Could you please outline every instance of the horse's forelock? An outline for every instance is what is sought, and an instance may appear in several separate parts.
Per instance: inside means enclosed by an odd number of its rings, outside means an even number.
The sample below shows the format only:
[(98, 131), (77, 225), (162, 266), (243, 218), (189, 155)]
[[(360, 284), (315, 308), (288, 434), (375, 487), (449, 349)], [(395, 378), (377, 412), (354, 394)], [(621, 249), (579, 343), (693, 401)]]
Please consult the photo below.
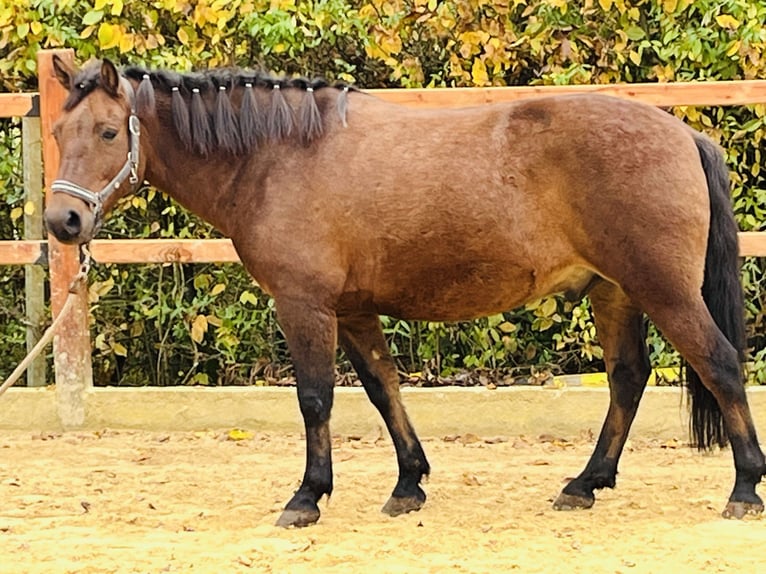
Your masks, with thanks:
[(69, 111), (79, 104), (83, 99), (98, 87), (100, 76), (100, 66), (93, 65), (89, 65), (78, 72), (74, 79), (72, 87), (64, 104), (64, 110)]

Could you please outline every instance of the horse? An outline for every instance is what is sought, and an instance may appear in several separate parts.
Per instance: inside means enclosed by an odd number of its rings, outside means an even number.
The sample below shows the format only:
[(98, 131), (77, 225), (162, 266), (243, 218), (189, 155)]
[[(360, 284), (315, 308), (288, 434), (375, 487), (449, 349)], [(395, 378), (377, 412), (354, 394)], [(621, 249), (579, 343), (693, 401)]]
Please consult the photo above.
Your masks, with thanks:
[(746, 345), (736, 226), (730, 201), (728, 172), (719, 146), (675, 117), (652, 106), (601, 95), (556, 96), (451, 110), (417, 110), (388, 103), (353, 87), (237, 69), (216, 69), (190, 73), (117, 66), (105, 59), (79, 69), (56, 58), (53, 72), (69, 93), (54, 129), (62, 161), (44, 217), (49, 231), (62, 243), (85, 244), (95, 237), (108, 210), (146, 180), (229, 236), (245, 268), (274, 302), (293, 362), (306, 441), (304, 478), (277, 520), (281, 527), (303, 527), (320, 520), (319, 500), (333, 491), (330, 421), (337, 345), (344, 350), (391, 435), (398, 464), (398, 479), (382, 511), (392, 516), (419, 510), (427, 499), (421, 483), (431, 468), (400, 397), (398, 374), (378, 320), (381, 314), (409, 320), (457, 321), (498, 313), (550, 294), (563, 293), (573, 300), (589, 295), (609, 380), (611, 401), (595, 448), (583, 471), (564, 486), (553, 507), (560, 510), (591, 508), (597, 489), (615, 486), (618, 462), (650, 373), (645, 316), (654, 322), (684, 358), (690, 406), (691, 443), (702, 450), (731, 443), (736, 477), (723, 516), (739, 518), (764, 511), (756, 489), (766, 469), (747, 401), (742, 365)]

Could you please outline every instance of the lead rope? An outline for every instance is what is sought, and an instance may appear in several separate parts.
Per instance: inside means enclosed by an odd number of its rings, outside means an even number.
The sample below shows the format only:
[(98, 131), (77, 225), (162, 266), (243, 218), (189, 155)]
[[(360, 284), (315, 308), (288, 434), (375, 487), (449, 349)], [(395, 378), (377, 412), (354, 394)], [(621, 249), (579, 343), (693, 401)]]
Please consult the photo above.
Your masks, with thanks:
[(87, 243), (80, 246), (80, 250), (82, 261), (78, 272), (74, 277), (69, 287), (67, 298), (62, 308), (53, 322), (44, 333), (40, 339), (33, 348), (0, 387), (0, 396), (17, 381), (30, 365), (34, 359), (38, 356), (53, 338), (58, 328), (69, 312), (76, 298), (87, 283), (87, 277), (91, 264), (91, 254)]

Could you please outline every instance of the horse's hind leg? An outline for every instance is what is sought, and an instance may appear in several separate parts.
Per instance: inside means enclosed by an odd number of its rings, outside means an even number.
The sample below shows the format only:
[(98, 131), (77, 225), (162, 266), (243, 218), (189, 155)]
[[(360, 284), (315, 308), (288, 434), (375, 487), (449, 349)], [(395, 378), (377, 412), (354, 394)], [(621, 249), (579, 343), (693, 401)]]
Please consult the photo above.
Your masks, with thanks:
[(420, 509), (427, 497), (419, 485), (422, 477), (429, 474), (430, 468), (420, 443), (407, 416), (400, 397), (398, 374), (384, 337), (377, 315), (368, 314), (342, 317), (338, 321), (339, 342), (358, 374), (371, 401), (381, 414), (393, 440), (397, 456), (399, 471), (398, 481), (391, 496), (381, 511), (393, 516)]
[[(644, 306), (650, 317), (696, 372), (704, 385), (710, 392), (718, 405), (732, 450), (736, 474), (734, 487), (723, 515), (729, 517), (741, 518), (747, 514), (757, 514), (763, 512), (765, 505), (754, 489), (766, 472), (766, 461), (759, 445), (746, 397), (738, 353), (716, 325), (701, 297), (697, 296), (674, 302), (668, 298), (651, 301)], [(712, 446), (698, 437), (700, 449)], [(696, 434), (700, 438), (702, 429), (696, 428)], [(698, 408), (692, 400), (692, 411)], [(710, 411), (711, 407), (707, 404), (704, 409)]]
[(604, 281), (596, 285), (590, 293), (599, 339), (603, 348), (610, 389), (610, 406), (595, 449), (584, 470), (567, 485), (554, 503), (554, 509), (561, 510), (590, 507), (595, 503), (594, 490), (615, 485), (618, 462), (650, 373), (650, 367), (645, 339), (646, 331), (643, 313), (635, 307), (619, 287)]

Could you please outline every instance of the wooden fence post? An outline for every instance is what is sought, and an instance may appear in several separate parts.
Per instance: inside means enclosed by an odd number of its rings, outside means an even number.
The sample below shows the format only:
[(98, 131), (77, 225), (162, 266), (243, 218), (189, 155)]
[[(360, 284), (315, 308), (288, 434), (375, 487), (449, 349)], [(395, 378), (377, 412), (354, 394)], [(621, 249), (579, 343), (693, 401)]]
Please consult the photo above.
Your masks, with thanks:
[[(92, 386), (91, 348), (88, 324), (88, 308), (87, 293), (83, 292), (76, 300), (53, 342), (57, 408), (60, 422), (63, 428), (77, 428), (85, 422), (85, 395)], [(43, 142), (44, 177), (46, 189), (46, 197), (50, 199), (50, 185), (55, 178), (59, 165), (58, 148), (52, 136), (52, 127), (68, 94), (56, 79), (53, 68), (53, 54), (58, 55), (61, 59), (72, 63), (74, 58), (72, 49), (62, 50), (43, 50), (37, 53), (41, 118)], [(76, 247), (63, 245), (49, 235), (48, 240), (49, 251), (51, 306), (54, 317), (59, 313), (68, 295), (69, 284), (79, 269), (79, 252)]]
[[(41, 137), (40, 118), (28, 116), (22, 119), (23, 173), (25, 194), (24, 217), (24, 240), (42, 240), (43, 227), (42, 222), (43, 200), (42, 190)], [(42, 326), (45, 320), (45, 270), (38, 264), (25, 265), (25, 312), (27, 321), (26, 336), (27, 351), (30, 352), (40, 338)], [(46, 357), (42, 355), (36, 358), (27, 370), (26, 376), (27, 386), (44, 386), (46, 382)]]

